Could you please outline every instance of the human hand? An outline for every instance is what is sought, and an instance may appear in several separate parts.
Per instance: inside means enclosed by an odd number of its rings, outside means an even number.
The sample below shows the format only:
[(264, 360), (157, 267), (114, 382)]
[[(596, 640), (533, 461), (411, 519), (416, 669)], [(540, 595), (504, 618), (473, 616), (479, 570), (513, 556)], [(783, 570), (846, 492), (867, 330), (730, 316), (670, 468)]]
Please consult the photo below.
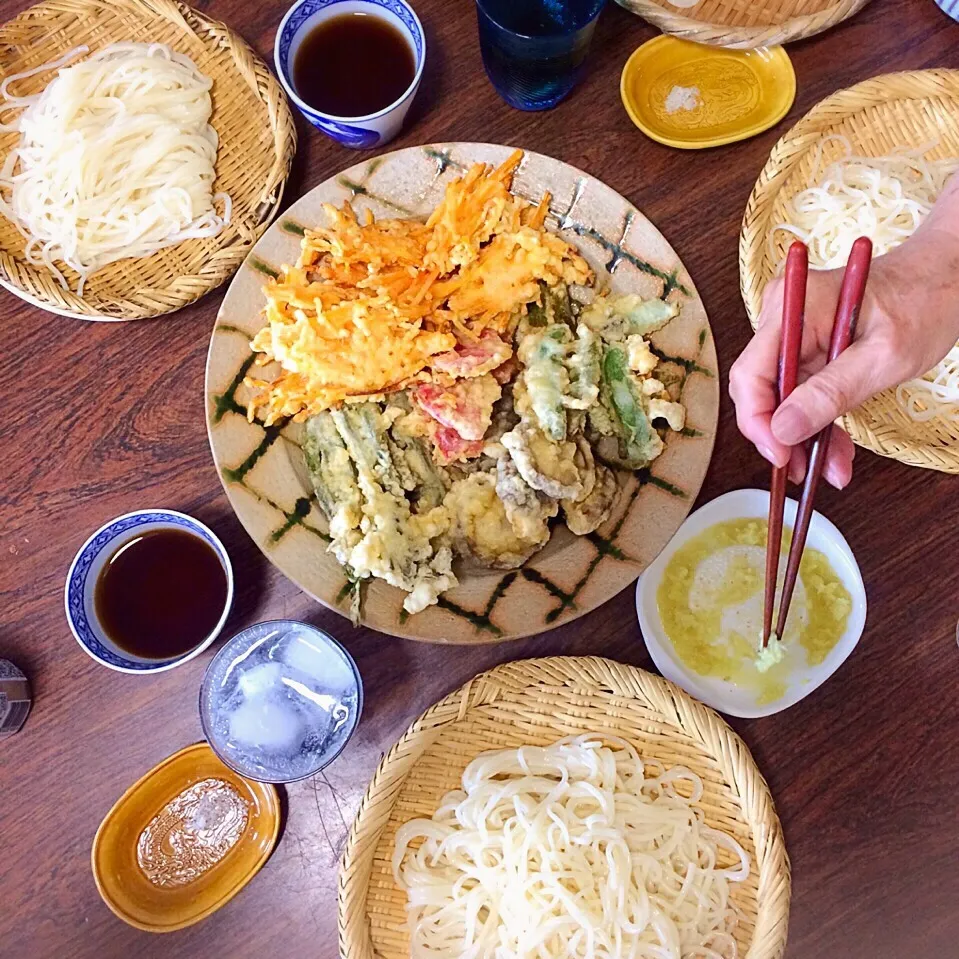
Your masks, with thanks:
[[(959, 188), (954, 177), (952, 188), (913, 237), (892, 252), (873, 260), (854, 342), (833, 363), (826, 365), (829, 344), (842, 278), (842, 270), (809, 271), (798, 387), (778, 409), (776, 388), (783, 294), (782, 277), (772, 280), (766, 288), (757, 332), (730, 370), (729, 392), (735, 404), (739, 429), (768, 461), (779, 467), (789, 462), (791, 481), (800, 482), (805, 474), (806, 458), (802, 443), (876, 393), (929, 371), (959, 340)], [(841, 490), (851, 479), (854, 447), (846, 433), (834, 426), (824, 477)]]

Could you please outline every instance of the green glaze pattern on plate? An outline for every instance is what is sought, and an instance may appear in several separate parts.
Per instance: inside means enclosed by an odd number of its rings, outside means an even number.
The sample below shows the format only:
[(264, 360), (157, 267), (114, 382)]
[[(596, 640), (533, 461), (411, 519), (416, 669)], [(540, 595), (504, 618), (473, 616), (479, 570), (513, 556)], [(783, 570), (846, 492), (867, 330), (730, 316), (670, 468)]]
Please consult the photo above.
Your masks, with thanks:
[[(620, 475), (620, 496), (609, 520), (594, 534), (577, 538), (558, 522), (547, 545), (518, 570), (503, 572), (462, 564), (455, 568), (461, 585), (441, 596), (437, 605), (411, 617), (402, 611), (403, 592), (375, 579), (363, 589), (362, 623), (381, 632), (432, 642), (473, 643), (502, 641), (541, 632), (585, 614), (630, 585), (667, 543), (687, 515), (704, 479), (713, 447), (720, 401), (716, 351), (703, 305), (684, 266), (658, 230), (624, 198), (585, 173), (549, 157), (527, 152), (514, 178), (514, 191), (536, 202), (547, 189), (552, 197), (548, 225), (575, 244), (596, 272), (615, 292), (667, 298), (681, 304), (681, 315), (651, 339), (661, 361), (657, 375), (687, 407), (687, 429), (667, 436), (665, 450), (648, 471)], [(246, 420), (244, 379), (253, 362), (249, 341), (264, 323), (262, 286), (282, 265), (295, 262), (304, 228), (325, 223), (322, 205), (350, 200), (358, 211), (370, 208), (377, 217), (426, 216), (440, 200), (447, 183), (474, 162), (502, 163), (512, 148), (490, 144), (456, 143), (409, 148), (365, 161), (322, 183), (290, 207), (262, 237), (234, 279), (220, 309), (209, 350), (205, 389), (208, 432), (218, 473), (238, 518), (267, 557), (303, 590), (327, 606), (348, 616), (352, 585), (328, 549), (327, 523), (311, 493), (301, 446), (302, 425), (282, 422), (268, 428)]]

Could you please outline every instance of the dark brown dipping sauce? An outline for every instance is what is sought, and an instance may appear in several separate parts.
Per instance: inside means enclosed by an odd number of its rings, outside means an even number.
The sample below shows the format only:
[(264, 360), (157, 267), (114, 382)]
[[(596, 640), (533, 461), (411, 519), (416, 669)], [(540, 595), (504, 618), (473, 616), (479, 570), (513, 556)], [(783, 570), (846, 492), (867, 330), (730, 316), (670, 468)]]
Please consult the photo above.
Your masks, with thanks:
[(361, 13), (340, 14), (322, 22), (306, 35), (296, 53), (293, 65), (293, 85), (299, 97), (318, 111), (343, 118), (355, 118), (378, 112), (398, 100), (412, 83), (415, 75), (415, 57), (410, 45), (397, 28), (377, 16)]
[(108, 638), (122, 650), (141, 658), (168, 659), (184, 654), (199, 645), (213, 630), (223, 612), (227, 597), (226, 573), (215, 550), (198, 536), (179, 529), (156, 529), (144, 533), (120, 545), (100, 572), (95, 588), (94, 601), (96, 613)]

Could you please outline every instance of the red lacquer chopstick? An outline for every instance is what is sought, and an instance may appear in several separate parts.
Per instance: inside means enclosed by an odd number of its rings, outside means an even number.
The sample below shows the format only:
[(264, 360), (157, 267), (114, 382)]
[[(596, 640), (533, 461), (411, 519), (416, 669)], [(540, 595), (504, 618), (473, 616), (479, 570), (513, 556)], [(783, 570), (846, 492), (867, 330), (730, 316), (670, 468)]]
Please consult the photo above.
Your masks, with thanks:
[[(808, 255), (806, 246), (797, 240), (791, 246), (787, 256), (785, 271), (781, 337), (779, 354), (777, 407), (789, 396), (796, 387), (801, 347), (808, 267)], [(762, 648), (767, 647), (771, 633), (780, 558), (788, 466), (788, 462), (785, 466), (773, 468), (771, 477), (766, 560)]]
[[(777, 637), (782, 637), (813, 510), (813, 501), (827, 456), (833, 427), (830, 423), (814, 438), (809, 456), (807, 473), (800, 501), (788, 558), (776, 629)], [(829, 347), (828, 362), (833, 362), (852, 342), (862, 304), (872, 256), (872, 243), (867, 237), (860, 237), (853, 245), (844, 273), (837, 310)]]

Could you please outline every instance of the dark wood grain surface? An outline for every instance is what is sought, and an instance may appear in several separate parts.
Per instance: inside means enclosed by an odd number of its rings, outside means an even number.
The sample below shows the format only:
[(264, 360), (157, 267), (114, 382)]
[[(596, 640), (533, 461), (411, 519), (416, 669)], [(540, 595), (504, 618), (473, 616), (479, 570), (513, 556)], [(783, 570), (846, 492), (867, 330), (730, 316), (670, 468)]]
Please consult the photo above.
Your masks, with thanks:
[[(193, 957), (273, 955), (330, 959), (336, 955), (335, 890), (338, 860), (349, 823), (380, 756), (421, 710), (480, 670), (513, 658), (557, 654), (599, 654), (652, 668), (637, 627), (632, 589), (565, 629), (511, 644), (447, 648), (402, 641), (357, 628), (317, 606), (273, 570), (234, 519), (214, 470), (204, 429), (203, 372), (219, 293), (168, 318), (127, 324), (87, 323), (51, 316), (0, 292), (3, 335), (0, 388), (4, 408), (0, 585), (0, 655), (17, 661), (32, 681), (36, 704), (24, 730), (0, 744), (0, 955), (7, 957)], [(281, 842), (265, 869), (234, 901), (199, 925), (164, 937), (141, 933), (115, 919), (98, 897), (89, 865), (91, 840), (103, 815), (132, 782), (169, 753), (200, 738), (196, 690), (210, 654), (171, 672), (148, 678), (117, 674), (88, 659), (69, 634), (61, 602), (65, 573), (77, 548), (94, 528), (120, 512), (164, 505), (193, 513), (222, 536), (234, 560), (237, 596), (227, 635), (256, 620), (291, 616), (324, 626), (350, 648), (365, 679), (366, 711), (348, 750), (320, 776), (287, 789), (288, 816)], [(819, 508), (842, 528), (861, 564), (870, 603), (865, 635), (851, 658), (824, 687), (784, 714), (756, 721), (734, 721), (768, 779), (781, 814), (794, 873), (789, 959), (943, 959), (959, 955), (959, 565), (954, 536), (959, 515), (959, 478), (914, 469), (859, 451), (853, 485), (841, 494), (823, 492)], [(928, 0), (876, 0), (850, 22), (820, 37), (790, 46), (800, 90), (787, 121), (749, 142), (705, 152), (679, 152), (650, 142), (632, 126), (618, 99), (619, 72), (632, 49), (655, 34), (644, 22), (611, 4), (599, 19), (588, 77), (570, 99), (548, 113), (522, 114), (501, 103), (482, 73), (472, 5), (465, 0), (415, 0), (431, 46), (421, 91), (398, 147), (438, 140), (477, 139), (531, 148), (584, 168), (630, 199), (654, 221), (683, 257), (707, 305), (725, 372), (748, 338), (748, 326), (738, 291), (737, 236), (744, 203), (772, 145), (793, 121), (825, 95), (880, 72), (959, 65), (959, 28)], [(701, 500), (734, 488), (768, 484), (768, 470), (736, 432), (730, 403), (724, 397), (716, 452)], [(202, 10), (239, 30), (268, 61), (285, 0), (201, 0)], [(358, 158), (304, 125), (287, 202)], [(26, 6), (17, 0), (1, 0), (3, 20)]]

